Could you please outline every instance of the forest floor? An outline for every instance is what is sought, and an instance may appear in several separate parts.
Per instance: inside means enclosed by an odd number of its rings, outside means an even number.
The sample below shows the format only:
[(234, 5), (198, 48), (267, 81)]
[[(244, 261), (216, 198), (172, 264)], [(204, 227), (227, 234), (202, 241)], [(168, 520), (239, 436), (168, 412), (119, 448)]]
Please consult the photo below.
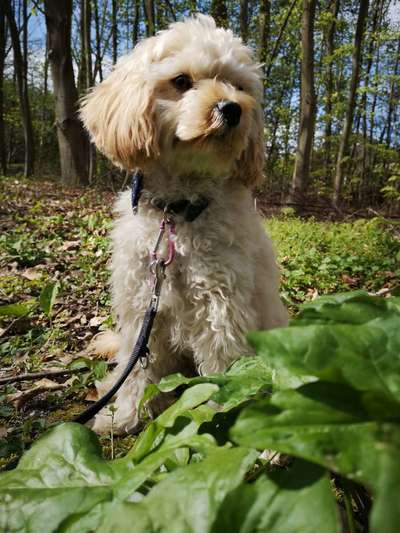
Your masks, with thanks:
[[(67, 189), (48, 181), (30, 181), (2, 178), (0, 182), (1, 221), (0, 248), (0, 466), (6, 465), (19, 456), (30, 443), (49, 426), (61, 420), (69, 420), (93, 400), (94, 381), (106, 373), (107, 362), (92, 360), (84, 355), (84, 350), (95, 333), (113, 327), (107, 283), (108, 278), (107, 263), (109, 257), (108, 236), (111, 225), (111, 214), (114, 194), (94, 190)], [(293, 314), (300, 303), (324, 294), (358, 289), (387, 294), (395, 292), (400, 278), (400, 224), (379, 217), (341, 222), (318, 221), (312, 218), (301, 219), (284, 210), (280, 215), (266, 220), (266, 227), (275, 244), (282, 272), (282, 296)], [(119, 438), (113, 447), (109, 435), (102, 438), (105, 457), (123, 455), (131, 445), (134, 437)], [(60, 377), (49, 376), (4, 384), (3, 378), (39, 372), (49, 373), (65, 369), (70, 373)]]

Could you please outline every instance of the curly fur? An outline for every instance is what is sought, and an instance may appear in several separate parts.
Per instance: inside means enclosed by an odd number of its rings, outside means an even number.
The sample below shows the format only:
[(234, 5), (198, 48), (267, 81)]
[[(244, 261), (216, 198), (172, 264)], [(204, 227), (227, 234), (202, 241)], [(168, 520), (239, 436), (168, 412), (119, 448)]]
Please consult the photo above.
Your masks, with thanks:
[[(245, 336), (249, 330), (270, 328), (287, 325), (287, 314), (278, 294), (279, 275), (272, 246), (252, 205), (251, 189), (262, 182), (263, 153), (263, 124), (261, 106), (262, 87), (259, 67), (253, 62), (250, 51), (228, 30), (217, 28), (212, 18), (200, 15), (171, 25), (169, 29), (141, 42), (133, 52), (120, 60), (111, 75), (84, 98), (81, 113), (84, 122), (98, 148), (117, 165), (130, 171), (139, 166), (144, 172), (146, 189), (168, 201), (185, 198), (194, 201), (203, 195), (211, 199), (209, 206), (194, 222), (189, 223), (177, 217), (176, 260), (168, 270), (150, 343), (151, 363), (148, 369), (137, 368), (116, 396), (114, 425), (121, 431), (131, 431), (138, 423), (137, 407), (147, 383), (159, 381), (162, 376), (177, 371), (190, 373), (194, 365), (197, 372), (205, 374), (223, 371), (238, 357), (250, 352)], [(160, 213), (149, 204), (141, 204), (138, 215), (132, 216), (129, 190), (120, 195), (116, 205), (117, 218), (112, 236), (113, 247), (111, 280), (114, 310), (118, 319), (119, 347), (117, 355), (118, 367), (98, 388), (100, 393), (105, 392), (125, 365), (139, 330), (144, 312), (149, 302), (148, 261), (159, 225)], [(228, 128), (215, 111), (215, 105), (222, 100), (237, 102), (242, 110), (240, 122), (235, 128)], [(194, 86), (185, 92), (179, 92), (170, 81), (182, 73), (190, 76)], [(94, 429), (100, 432), (108, 431), (111, 419), (105, 411), (96, 417)], [(101, 337), (97, 349), (101, 351)]]

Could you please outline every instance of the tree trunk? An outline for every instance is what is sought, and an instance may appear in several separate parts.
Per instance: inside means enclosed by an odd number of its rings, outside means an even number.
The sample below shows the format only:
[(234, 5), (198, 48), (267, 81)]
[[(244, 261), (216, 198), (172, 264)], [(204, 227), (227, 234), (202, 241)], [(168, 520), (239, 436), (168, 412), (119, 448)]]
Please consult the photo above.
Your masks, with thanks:
[(93, 11), (95, 27), (95, 65), (93, 75), (93, 80), (95, 81), (98, 73), (99, 75), (100, 82), (103, 81), (102, 63), (101, 42), (102, 37), (102, 33), (100, 29), (100, 23), (98, 3), (96, 0), (93, 4), (94, 9)]
[(118, 5), (117, 0), (112, 0), (112, 60), (113, 64), (116, 64), (118, 56), (118, 28), (117, 21), (118, 9)]
[(47, 33), (49, 41), (49, 60), (52, 76), (56, 103), (55, 108), (57, 132), (60, 156), (61, 170), (61, 178), (63, 183), (73, 185), (88, 183), (89, 144), (87, 135), (78, 117), (78, 94), (75, 84), (71, 53), (71, 32), (72, 0), (65, 0), (61, 3), (57, 0), (44, 0)]
[(148, 37), (151, 36), (155, 35), (155, 15), (154, 0), (143, 0), (143, 4), (145, 17), (146, 33)]
[(15, 19), (14, 12), (11, 0), (6, 0), (3, 4), (9, 27), (14, 54), (14, 70), (16, 77), (23, 125), (25, 150), (24, 175), (26, 177), (32, 175), (34, 168), (34, 139), (29, 98), (26, 72), (19, 39), (19, 34)]
[(133, 46), (136, 46), (139, 36), (140, 13), (140, 0), (135, 0), (135, 8), (133, 28), (132, 38), (132, 42)]
[(283, 36), (289, 21), (292, 13), (298, 1), (299, 0), (292, 0), (291, 4), (288, 7), (286, 15), (280, 28), (273, 48), (271, 54), (269, 55), (268, 62), (265, 69), (265, 76), (268, 80), (274, 61), (278, 54)]
[(360, 109), (360, 114), (362, 117), (362, 136), (363, 140), (362, 145), (362, 163), (361, 178), (359, 188), (359, 202), (362, 203), (367, 187), (368, 176), (370, 172), (368, 161), (370, 151), (368, 147), (368, 138), (367, 133), (368, 129), (367, 122), (367, 118), (368, 96), (367, 92), (369, 88), (370, 78), (372, 65), (375, 52), (375, 41), (374, 36), (378, 27), (379, 15), (381, 0), (375, 0), (373, 7), (372, 22), (369, 37), (367, 40), (368, 44), (367, 53), (367, 62), (365, 70), (364, 91), (362, 95)]
[(361, 60), (361, 54), (363, 38), (364, 34), (365, 22), (368, 12), (369, 0), (360, 0), (360, 5), (358, 15), (354, 44), (352, 59), (352, 73), (350, 85), (350, 89), (343, 131), (340, 140), (334, 180), (333, 205), (337, 207), (340, 200), (344, 171), (345, 157), (348, 150), (348, 144), (352, 127), (356, 97), (356, 93), (359, 81), (359, 76)]
[[(80, 30), (81, 52), (81, 57), (79, 75), (78, 93), (85, 93), (93, 84), (92, 67), (91, 32), (91, 0), (81, 0), (81, 13)], [(89, 145), (89, 155), (88, 178), (89, 182), (91, 184), (95, 170), (96, 154), (94, 145)]]
[(301, 205), (303, 201), (305, 192), (308, 185), (313, 141), (316, 109), (316, 101), (314, 83), (314, 25), (316, 0), (303, 0), (303, 10), (301, 24), (301, 48), (302, 52), (301, 63), (301, 83), (300, 106), (300, 117), (298, 141), (294, 170), (288, 203)]
[(271, 6), (271, 0), (262, 0), (260, 4), (259, 17), (260, 38), (258, 54), (258, 59), (263, 65), (263, 69), (265, 72), (265, 63), (268, 56), (268, 47), (270, 34)]
[(247, 43), (248, 37), (249, 11), (248, 0), (240, 0), (240, 34), (242, 39), (244, 43)]
[(227, 6), (225, 0), (212, 0), (211, 5), (210, 11), (211, 15), (215, 20), (217, 24), (217, 26), (227, 28), (228, 26), (228, 19)]
[(23, 0), (22, 7), (22, 29), (23, 53), (24, 75), (28, 81), (28, 21), (27, 4), (27, 0)]
[(81, 93), (88, 89), (93, 83), (92, 77), (91, 44), (91, 0), (80, 0), (81, 9), (80, 30), (80, 43), (81, 47), (80, 62), (80, 66), (78, 76), (78, 92)]
[(326, 35), (326, 54), (329, 59), (327, 76), (326, 81), (326, 96), (325, 113), (326, 117), (325, 121), (324, 144), (325, 169), (325, 173), (328, 183), (331, 179), (331, 162), (332, 140), (332, 119), (333, 101), (334, 83), (333, 60), (334, 47), (335, 41), (336, 21), (340, 6), (340, 0), (331, 0), (330, 7), (329, 9), (331, 18)]
[(7, 173), (7, 160), (6, 147), (5, 134), (4, 111), (4, 71), (7, 37), (7, 33), (5, 21), (5, 17), (3, 9), (0, 9), (0, 160), (1, 170), (4, 175)]

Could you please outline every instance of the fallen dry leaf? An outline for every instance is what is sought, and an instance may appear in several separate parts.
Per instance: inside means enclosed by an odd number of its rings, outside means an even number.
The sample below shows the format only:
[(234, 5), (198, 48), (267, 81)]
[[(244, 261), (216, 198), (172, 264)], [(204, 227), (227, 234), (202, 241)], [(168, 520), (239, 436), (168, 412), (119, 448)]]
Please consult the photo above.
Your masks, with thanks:
[(357, 278), (353, 278), (345, 274), (342, 274), (341, 279), (342, 277), (342, 281), (350, 286), (357, 286), (359, 281), (359, 279)]
[(39, 279), (42, 277), (42, 273), (38, 267), (32, 267), (26, 269), (22, 272), (22, 276), (27, 279), (31, 281)]
[(89, 389), (88, 393), (86, 394), (85, 399), (87, 401), (95, 402), (96, 401), (99, 399), (98, 391), (94, 388), (93, 389)]
[(95, 316), (94, 317), (90, 319), (89, 324), (90, 327), (96, 327), (100, 325), (105, 321), (107, 317)]
[(81, 246), (81, 242), (80, 240), (77, 240), (73, 241), (65, 241), (61, 247), (60, 246), (59, 250), (66, 251), (78, 248)]

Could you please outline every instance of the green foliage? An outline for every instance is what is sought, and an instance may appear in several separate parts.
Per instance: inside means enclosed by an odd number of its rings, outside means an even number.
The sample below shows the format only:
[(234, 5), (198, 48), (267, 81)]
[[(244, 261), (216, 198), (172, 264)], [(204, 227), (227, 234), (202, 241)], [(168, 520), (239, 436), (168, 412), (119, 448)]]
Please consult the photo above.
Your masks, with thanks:
[[(354, 499), (354, 517), (350, 501), (358, 482), (373, 493), (373, 504), (370, 519), (370, 533), (396, 533), (400, 519), (397, 487), (400, 482), (399, 454), (400, 450), (400, 359), (400, 298), (380, 299), (360, 291), (320, 298), (303, 306), (289, 328), (251, 334), (250, 339), (258, 356), (238, 360), (226, 374), (188, 379), (178, 375), (166, 377), (158, 387), (158, 391), (170, 391), (177, 387), (187, 387), (179, 399), (147, 427), (123, 458), (109, 460), (103, 459), (97, 437), (88, 429), (75, 424), (62, 424), (46, 433), (23, 457), (15, 470), (0, 476), (0, 527), (5, 530), (56, 531), (130, 531), (134, 523), (136, 531), (146, 533), (154, 531), (217, 533), (221, 531), (284, 533), (341, 532), (339, 501), (347, 501), (347, 518), (357, 530), (360, 516)], [(267, 448), (299, 458), (285, 468), (273, 466), (258, 454)], [(328, 476), (331, 471), (341, 478), (339, 494), (331, 489)], [(148, 397), (156, 393), (152, 386)]]
[(395, 230), (395, 226), (391, 227), (383, 218), (376, 218), (369, 220), (360, 219), (353, 222), (323, 222), (312, 219), (305, 220), (291, 216), (286, 213), (283, 218), (273, 218), (266, 221), (266, 226), (279, 254), (278, 258), (281, 265), (284, 298), (291, 305), (313, 298), (318, 294), (330, 293), (355, 288), (363, 288), (374, 291), (397, 282), (400, 276), (400, 242)]
[(60, 286), (59, 282), (53, 282), (55, 283), (50, 283), (45, 286), (41, 291), (39, 300), (40, 306), (43, 312), (49, 317), (51, 316), (53, 308)]

